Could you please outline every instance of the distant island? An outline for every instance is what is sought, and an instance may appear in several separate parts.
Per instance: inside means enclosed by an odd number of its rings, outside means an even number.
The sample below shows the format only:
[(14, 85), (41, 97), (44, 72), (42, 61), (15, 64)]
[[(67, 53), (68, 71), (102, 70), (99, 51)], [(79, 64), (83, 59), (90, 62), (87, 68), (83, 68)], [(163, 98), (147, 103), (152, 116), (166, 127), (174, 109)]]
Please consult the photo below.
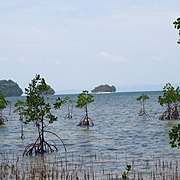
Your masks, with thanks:
[(21, 96), (23, 93), (22, 89), (20, 88), (18, 84), (11, 80), (0, 80), (0, 94), (1, 92), (4, 96), (8, 97), (13, 96)]
[(110, 86), (106, 84), (107, 85), (100, 85), (94, 88), (91, 92), (94, 93), (111, 93), (116, 92), (116, 89), (114, 85)]
[[(11, 80), (0, 80), (0, 93), (1, 93), (6, 97), (21, 96), (23, 93), (22, 89), (21, 89), (17, 83)], [(47, 85), (47, 92), (43, 94), (52, 95), (56, 94), (55, 93), (54, 89), (51, 88), (50, 85)]]

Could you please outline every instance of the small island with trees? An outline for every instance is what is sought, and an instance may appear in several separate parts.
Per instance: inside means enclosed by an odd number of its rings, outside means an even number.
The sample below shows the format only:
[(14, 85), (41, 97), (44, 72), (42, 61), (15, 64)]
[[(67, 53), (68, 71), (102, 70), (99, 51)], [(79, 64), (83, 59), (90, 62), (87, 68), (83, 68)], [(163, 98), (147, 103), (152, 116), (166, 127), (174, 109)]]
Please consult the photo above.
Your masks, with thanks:
[[(23, 94), (23, 90), (19, 87), (18, 83), (17, 83), (12, 80), (0, 80), (0, 93), (4, 95), (5, 97), (20, 96)], [(45, 94), (48, 95), (54, 95), (55, 93), (54, 89), (49, 85), (47, 85), (47, 91), (43, 93)]]
[(100, 85), (94, 88), (91, 92), (94, 93), (112, 93), (116, 92), (116, 89), (114, 85), (111, 86), (106, 84), (104, 85)]
[(5, 97), (16, 96), (21, 96), (23, 93), (22, 89), (20, 88), (18, 84), (11, 80), (0, 80), (0, 93), (2, 93)]

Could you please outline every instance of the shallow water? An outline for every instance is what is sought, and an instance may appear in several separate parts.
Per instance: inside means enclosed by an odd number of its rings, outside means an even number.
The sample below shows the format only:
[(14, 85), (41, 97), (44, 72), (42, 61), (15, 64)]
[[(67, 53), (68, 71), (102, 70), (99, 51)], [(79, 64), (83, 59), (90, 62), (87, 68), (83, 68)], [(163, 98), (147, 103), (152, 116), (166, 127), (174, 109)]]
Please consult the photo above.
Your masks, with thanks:
[[(65, 119), (67, 112), (67, 105), (63, 105), (60, 110), (52, 110), (58, 117), (58, 121), (52, 124), (47, 128), (62, 138), (66, 146), (69, 156), (78, 157), (80, 155), (87, 156), (96, 154), (97, 156), (113, 159), (120, 159), (124, 161), (139, 161), (144, 160), (169, 159), (176, 159), (179, 154), (179, 149), (172, 149), (169, 144), (168, 130), (174, 125), (178, 123), (178, 121), (162, 121), (158, 120), (158, 116), (163, 112), (164, 108), (158, 104), (157, 99), (161, 92), (148, 92), (145, 94), (149, 95), (150, 99), (146, 101), (146, 108), (149, 114), (147, 117), (140, 117), (138, 114), (140, 106), (136, 99), (141, 93), (135, 92), (137, 93), (125, 93), (103, 94), (94, 95), (94, 102), (89, 107), (89, 115), (94, 121), (94, 126), (87, 129), (87, 128), (78, 127), (77, 124), (84, 114), (84, 110), (74, 108), (73, 119)], [(11, 108), (4, 109), (4, 114), (8, 119), (4, 126), (0, 126), (0, 154), (4, 154), (4, 153), (21, 155), (26, 145), (36, 140), (37, 132), (33, 124), (24, 125), (25, 137), (22, 141), (20, 137), (21, 125), (19, 121), (19, 115), (13, 112), (14, 109), (13, 104), (20, 98), (22, 99), (26, 97), (14, 97), (9, 99), (12, 103)], [(63, 146), (56, 138), (51, 135), (47, 135), (46, 138), (55, 140), (58, 146), (59, 151), (56, 153), (56, 157), (61, 156), (64, 152)], [(57, 96), (51, 96), (49, 101), (53, 102)], [(77, 95), (69, 95), (72, 99), (76, 100)], [(59, 97), (65, 98), (64, 94)], [(108, 168), (111, 166), (109, 163)]]

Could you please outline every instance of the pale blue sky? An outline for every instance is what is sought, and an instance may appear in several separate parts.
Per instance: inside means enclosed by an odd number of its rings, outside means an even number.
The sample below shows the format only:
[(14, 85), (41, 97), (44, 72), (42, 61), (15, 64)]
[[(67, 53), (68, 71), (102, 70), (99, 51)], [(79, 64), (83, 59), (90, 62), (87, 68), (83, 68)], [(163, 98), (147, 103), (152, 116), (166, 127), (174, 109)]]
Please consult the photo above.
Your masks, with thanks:
[(174, 84), (179, 84), (180, 80), (179, 75), (180, 59), (180, 45), (177, 44), (178, 36), (177, 30), (173, 28), (173, 21), (180, 16), (180, 0), (153, 0), (149, 1), (141, 0), (37, 0), (0, 0), (0, 79), (11, 79), (17, 82), (23, 90), (37, 73), (46, 79), (47, 83), (51, 85), (57, 92), (77, 92), (85, 89), (92, 90), (96, 85), (105, 84), (115, 85), (118, 91), (157, 89), (167, 82)]

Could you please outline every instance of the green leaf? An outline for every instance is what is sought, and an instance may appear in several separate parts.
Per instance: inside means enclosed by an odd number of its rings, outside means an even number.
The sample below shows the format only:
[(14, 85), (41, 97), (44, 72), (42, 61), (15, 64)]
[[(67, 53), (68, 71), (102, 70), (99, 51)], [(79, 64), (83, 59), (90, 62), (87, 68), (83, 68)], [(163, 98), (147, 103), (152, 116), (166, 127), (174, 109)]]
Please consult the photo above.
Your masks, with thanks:
[(78, 108), (82, 108), (86, 107), (86, 106), (94, 101), (93, 96), (92, 94), (88, 94), (90, 93), (86, 90), (83, 91), (83, 92), (78, 95), (78, 98), (76, 103), (76, 107)]

